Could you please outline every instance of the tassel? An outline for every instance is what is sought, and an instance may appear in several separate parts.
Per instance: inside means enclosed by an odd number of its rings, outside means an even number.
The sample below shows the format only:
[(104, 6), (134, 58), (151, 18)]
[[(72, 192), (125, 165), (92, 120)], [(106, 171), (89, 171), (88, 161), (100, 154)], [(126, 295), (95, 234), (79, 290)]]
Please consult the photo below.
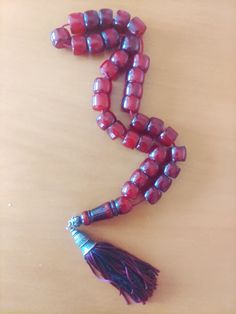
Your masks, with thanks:
[(98, 278), (103, 279), (118, 289), (120, 293), (125, 299), (128, 304), (132, 303), (132, 301), (145, 304), (148, 298), (152, 296), (153, 292), (156, 288), (157, 284), (157, 278), (159, 270), (125, 251), (105, 242), (97, 243), (89, 239), (87, 235), (77, 229), (71, 228), (71, 233), (76, 245), (80, 248), (85, 259), (93, 272)]

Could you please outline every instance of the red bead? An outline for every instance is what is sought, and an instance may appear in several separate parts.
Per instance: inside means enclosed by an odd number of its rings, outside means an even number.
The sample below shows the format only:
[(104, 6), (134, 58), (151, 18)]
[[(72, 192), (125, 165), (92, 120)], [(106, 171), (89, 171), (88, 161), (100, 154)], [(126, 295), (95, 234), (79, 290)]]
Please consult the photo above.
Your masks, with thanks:
[(133, 82), (132, 84), (131, 82), (127, 84), (125, 90), (125, 95), (130, 96), (132, 95), (136, 97), (140, 98), (142, 97), (143, 89), (142, 84), (136, 83)]
[(150, 151), (153, 146), (153, 141), (152, 137), (151, 137), (147, 135), (142, 135), (140, 138), (138, 143), (136, 147), (139, 151), (146, 153), (150, 152)]
[(89, 225), (90, 224), (90, 220), (88, 215), (88, 211), (85, 211), (80, 214), (80, 219), (81, 223), (85, 225)]
[(93, 10), (89, 10), (85, 12), (84, 13), (84, 19), (85, 25), (88, 31), (92, 31), (97, 29), (99, 25), (99, 19), (97, 11)]
[(109, 94), (111, 91), (112, 87), (111, 82), (108, 78), (103, 77), (99, 77), (94, 80), (93, 89), (94, 93), (98, 93), (103, 92)]
[(150, 158), (160, 164), (166, 161), (167, 157), (167, 148), (163, 146), (159, 146), (161, 147), (157, 147), (153, 150), (152, 151), (149, 155), (149, 159)]
[(102, 29), (107, 28), (112, 26), (113, 22), (113, 11), (110, 9), (105, 8), (98, 11), (99, 18), (99, 22), (100, 26)]
[(110, 60), (116, 65), (120, 68), (122, 69), (126, 67), (128, 63), (129, 59), (129, 55), (123, 50), (118, 50), (116, 51), (111, 55)]
[(130, 181), (134, 183), (134, 184), (140, 188), (144, 187), (148, 182), (149, 181), (149, 177), (143, 172), (139, 169), (138, 169), (134, 171), (130, 178)]
[(105, 130), (116, 121), (115, 115), (111, 112), (110, 111), (106, 111), (104, 112), (103, 112), (98, 116), (96, 120), (98, 125), (101, 129)]
[(128, 73), (127, 76), (127, 80), (128, 82), (132, 82), (141, 83), (141, 85), (144, 81), (144, 76), (145, 76), (143, 71), (141, 69), (137, 68), (131, 68)]
[(146, 159), (145, 159), (143, 163), (140, 165), (140, 169), (146, 174), (150, 177), (151, 177), (155, 176), (158, 172), (159, 171), (159, 167), (157, 163), (152, 160), (148, 158)]
[[(143, 132), (146, 128), (147, 125), (149, 121), (149, 118), (146, 116), (140, 113), (136, 113), (131, 122), (131, 126), (137, 131), (139, 132)], [(129, 83), (132, 84), (134, 83)]]
[(148, 70), (150, 63), (150, 59), (147, 55), (140, 53), (139, 53), (135, 55), (133, 61), (133, 67), (135, 68), (139, 68), (145, 72)]
[(79, 55), (87, 53), (88, 51), (86, 40), (85, 36), (81, 35), (73, 35), (71, 41), (72, 50), (74, 55)]
[(87, 43), (88, 49), (90, 53), (99, 53), (103, 51), (104, 49), (104, 45), (103, 40), (100, 34), (98, 33), (94, 33), (87, 36)]
[(137, 37), (133, 35), (127, 35), (123, 37), (120, 48), (124, 50), (130, 54), (134, 54), (138, 52), (140, 48), (140, 39)]
[(136, 97), (131, 95), (132, 96), (124, 96), (123, 100), (122, 101), (122, 109), (127, 112), (131, 111), (131, 112), (135, 113), (139, 111), (140, 105), (140, 99)]
[(160, 142), (165, 145), (168, 146), (173, 145), (175, 141), (178, 135), (178, 134), (173, 128), (169, 127), (161, 133), (159, 137)]
[(133, 206), (131, 202), (127, 197), (122, 196), (118, 198), (115, 201), (115, 205), (117, 209), (119, 212), (119, 214), (125, 214), (129, 212), (129, 210), (130, 212)]
[(130, 199), (134, 199), (138, 196), (139, 192), (139, 188), (133, 183), (129, 181), (125, 183), (122, 188), (122, 192), (121, 190), (123, 196), (125, 196)]
[(65, 48), (70, 47), (71, 43), (71, 37), (69, 32), (66, 28), (62, 27), (58, 28), (56, 28), (56, 29), (52, 31), (51, 36), (51, 41), (54, 47), (59, 48)]
[(119, 32), (124, 32), (130, 19), (130, 15), (127, 11), (123, 10), (118, 10), (115, 17), (113, 22), (115, 27), (116, 27)]
[(115, 121), (109, 128), (108, 126), (107, 132), (110, 138), (113, 140), (117, 138), (123, 138), (126, 132), (126, 129), (124, 125), (119, 121)]
[(153, 136), (157, 136), (163, 131), (164, 127), (164, 122), (161, 120), (157, 118), (152, 117), (152, 119), (151, 117), (149, 123), (147, 127), (147, 132)]
[(132, 18), (127, 26), (128, 30), (134, 35), (139, 36), (143, 35), (146, 30), (146, 26), (140, 18), (136, 17), (135, 17), (133, 18)]
[(159, 190), (154, 187), (149, 188), (145, 193), (144, 196), (147, 201), (151, 204), (155, 204), (161, 197), (162, 194), (160, 190)]
[(92, 108), (97, 111), (100, 111), (109, 109), (110, 105), (110, 101), (109, 96), (105, 93), (96, 93), (98, 94), (94, 94), (92, 100)]
[(85, 34), (86, 30), (85, 24), (84, 21), (84, 17), (83, 13), (70, 13), (68, 17), (68, 22), (70, 26), (71, 33), (73, 34), (77, 34), (81, 35)]
[(120, 36), (116, 29), (114, 28), (111, 28), (104, 30), (101, 34), (105, 44), (106, 48), (111, 49), (117, 46), (118, 46), (120, 40)]
[(186, 159), (186, 147), (184, 146), (179, 147), (175, 146), (171, 148), (171, 150), (172, 160), (176, 162), (177, 161), (185, 161)]
[(105, 60), (100, 67), (100, 71), (102, 74), (103, 75), (111, 79), (117, 78), (116, 77), (119, 71), (119, 68), (113, 63), (109, 60)]
[(128, 131), (126, 134), (126, 135), (122, 142), (123, 145), (131, 149), (134, 149), (136, 146), (139, 140), (139, 136), (138, 133), (137, 133), (133, 131)]
[(164, 173), (165, 175), (170, 177), (175, 178), (177, 177), (180, 171), (180, 168), (173, 162), (169, 162), (171, 163), (166, 164), (164, 168)]
[(172, 180), (168, 177), (164, 175), (161, 175), (155, 182), (154, 184), (156, 188), (162, 191), (162, 192), (166, 192), (169, 188), (172, 182)]

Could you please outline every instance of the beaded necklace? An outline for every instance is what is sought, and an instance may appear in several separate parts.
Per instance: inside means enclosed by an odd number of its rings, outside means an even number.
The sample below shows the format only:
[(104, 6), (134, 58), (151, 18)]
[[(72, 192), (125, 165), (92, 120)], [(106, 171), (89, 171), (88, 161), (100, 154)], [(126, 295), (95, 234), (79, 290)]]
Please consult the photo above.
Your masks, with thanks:
[[(118, 10), (114, 16), (112, 9), (102, 9), (98, 11), (92, 10), (81, 13), (71, 13), (68, 17), (68, 23), (54, 30), (51, 34), (51, 42), (55, 48), (66, 48), (72, 51), (74, 55), (97, 54), (107, 49), (111, 51), (111, 56), (101, 64), (100, 69), (101, 77), (97, 77), (94, 81), (93, 88), (92, 109), (100, 112), (96, 120), (99, 128), (105, 131), (112, 140), (121, 139), (122, 145), (130, 149), (136, 149), (149, 155), (147, 157), (124, 184), (121, 190), (121, 196), (105, 203), (93, 209), (83, 211), (80, 215), (72, 217), (69, 221), (68, 227), (77, 246), (81, 249), (83, 256), (96, 276), (105, 279), (120, 291), (128, 303), (134, 302), (143, 303), (152, 295), (157, 283), (158, 269), (125, 251), (105, 242), (96, 242), (90, 239), (87, 234), (79, 230), (80, 225), (88, 225), (96, 221), (107, 219), (130, 212), (136, 205), (145, 200), (151, 204), (156, 204), (171, 185), (173, 180), (179, 175), (180, 169), (177, 162), (186, 160), (186, 148), (182, 146), (176, 146), (175, 141), (178, 135), (172, 127), (164, 127), (164, 123), (161, 119), (154, 117), (149, 118), (139, 112), (143, 89), (144, 80), (150, 64), (150, 58), (143, 51), (143, 45), (142, 36), (146, 30), (146, 26), (140, 18), (136, 17), (131, 18), (129, 13), (123, 10)], [(115, 115), (110, 109), (110, 97), (112, 89), (112, 81), (125, 72), (126, 77), (123, 98), (121, 104), (121, 109), (130, 115), (130, 124), (127, 128), (121, 121), (117, 120)]]

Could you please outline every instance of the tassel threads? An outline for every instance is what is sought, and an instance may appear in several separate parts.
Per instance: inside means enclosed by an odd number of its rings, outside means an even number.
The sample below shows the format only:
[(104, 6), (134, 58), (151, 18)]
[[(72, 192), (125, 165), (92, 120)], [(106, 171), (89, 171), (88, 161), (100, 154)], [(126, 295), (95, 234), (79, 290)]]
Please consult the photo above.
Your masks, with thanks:
[(149, 297), (151, 297), (157, 285), (157, 277), (159, 273), (159, 270), (147, 263), (132, 255), (125, 251), (105, 242), (96, 243), (90, 240), (86, 234), (78, 230), (72, 229), (71, 232), (76, 244), (81, 250), (86, 261), (95, 275), (100, 279), (104, 279), (120, 291), (120, 293), (125, 299), (128, 304), (132, 303), (132, 301), (145, 304)]

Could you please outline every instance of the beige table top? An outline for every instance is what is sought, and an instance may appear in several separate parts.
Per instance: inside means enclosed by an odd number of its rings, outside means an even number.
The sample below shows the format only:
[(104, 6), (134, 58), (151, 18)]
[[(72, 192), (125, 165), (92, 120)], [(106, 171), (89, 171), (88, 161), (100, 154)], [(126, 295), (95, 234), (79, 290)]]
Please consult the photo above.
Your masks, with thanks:
[[(236, 168), (235, 86), (236, 78), (235, 47), (236, 21), (235, 14), (236, 2), (228, 0), (104, 1), (59, 1), (1, 0), (1, 72), (1, 177), (0, 205), (1, 209), (1, 282), (0, 314), (33, 314), (118, 313), (203, 314), (236, 314), (236, 252), (235, 248)], [(123, 8), (141, 17), (149, 27), (144, 37), (145, 51), (151, 56), (151, 66), (146, 79), (141, 111), (149, 116), (157, 116), (179, 131), (178, 144), (185, 144), (188, 149), (188, 160), (182, 167), (182, 172), (171, 189), (156, 206), (144, 204), (128, 215), (96, 224), (87, 228), (89, 234), (100, 240), (106, 240), (131, 252), (157, 266), (161, 271), (158, 290), (148, 304), (127, 306), (114, 288), (97, 280), (92, 274), (64, 228), (68, 218), (86, 208), (92, 208), (119, 195), (121, 185), (144, 158), (143, 154), (123, 148), (118, 141), (113, 143), (95, 124), (96, 112), (92, 111), (90, 104), (92, 82), (104, 57), (73, 57), (69, 52), (52, 49), (48, 36), (51, 30), (65, 21), (67, 13), (102, 7)], [(122, 84), (120, 80), (114, 90), (113, 104), (120, 104)], [(119, 114), (122, 120), (125, 114)]]

